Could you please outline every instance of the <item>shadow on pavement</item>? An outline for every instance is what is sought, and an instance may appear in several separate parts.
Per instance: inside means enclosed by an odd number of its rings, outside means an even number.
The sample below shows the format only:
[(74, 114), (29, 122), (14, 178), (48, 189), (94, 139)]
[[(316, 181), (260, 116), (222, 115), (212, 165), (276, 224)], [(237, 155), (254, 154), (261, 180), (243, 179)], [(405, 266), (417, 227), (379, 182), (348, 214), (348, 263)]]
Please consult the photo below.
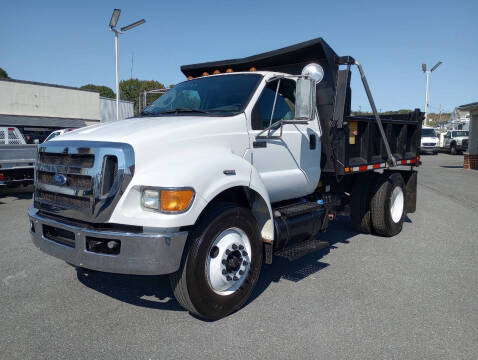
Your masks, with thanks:
[[(87, 287), (124, 302), (137, 306), (155, 309), (178, 311), (185, 311), (175, 299), (167, 276), (146, 276), (126, 275), (98, 272), (85, 269), (77, 269), (78, 280)], [(278, 282), (283, 279), (295, 282), (302, 280), (328, 266), (328, 264), (320, 261), (323, 256), (329, 253), (335, 243), (348, 243), (348, 239), (357, 234), (346, 219), (339, 218), (331, 223), (328, 232), (319, 234), (319, 238), (329, 242), (331, 246), (327, 249), (311, 253), (295, 261), (290, 261), (284, 258), (274, 256), (272, 265), (264, 265), (258, 283), (246, 305), (253, 301), (263, 293), (272, 282)]]
[(97, 291), (121, 301), (134, 305), (148, 308), (178, 311), (185, 311), (175, 300), (167, 276), (151, 276), (129, 275), (106, 273), (77, 268), (77, 277), (80, 282), (86, 286)]
[(5, 204), (5, 202), (1, 200), (3, 198), (12, 197), (17, 199), (15, 200), (25, 200), (32, 199), (33, 195), (33, 187), (31, 186), (26, 186), (28, 187), (6, 188), (0, 188), (0, 199), (0, 204)]

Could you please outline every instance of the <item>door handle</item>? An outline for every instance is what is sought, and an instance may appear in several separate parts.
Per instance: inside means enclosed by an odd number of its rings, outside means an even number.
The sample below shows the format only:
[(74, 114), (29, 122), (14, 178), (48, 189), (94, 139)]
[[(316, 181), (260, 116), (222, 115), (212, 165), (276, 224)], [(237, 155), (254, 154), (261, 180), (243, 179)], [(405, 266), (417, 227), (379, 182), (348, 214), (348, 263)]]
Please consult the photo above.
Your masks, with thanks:
[(263, 148), (267, 147), (267, 142), (263, 141), (254, 141), (253, 144), (253, 148)]

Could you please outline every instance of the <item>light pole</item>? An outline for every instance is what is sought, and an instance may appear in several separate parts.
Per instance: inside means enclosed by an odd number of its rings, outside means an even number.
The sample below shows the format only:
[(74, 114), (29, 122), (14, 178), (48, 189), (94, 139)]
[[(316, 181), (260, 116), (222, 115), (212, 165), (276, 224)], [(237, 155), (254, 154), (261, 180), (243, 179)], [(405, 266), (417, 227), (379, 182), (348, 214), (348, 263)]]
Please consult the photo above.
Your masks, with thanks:
[(438, 68), (442, 63), (440, 60), (439, 62), (434, 65), (431, 69), (432, 70), (427, 70), (427, 66), (426, 64), (422, 64), (422, 70), (426, 75), (426, 94), (425, 113), (425, 125), (427, 125), (428, 121), (429, 101), (429, 80), (431, 72), (432, 72)]
[(116, 27), (121, 11), (120, 9), (114, 9), (109, 25), (111, 30), (115, 33), (115, 57), (116, 79), (116, 117), (119, 121), (119, 101), (120, 97), (119, 82), (119, 50), (118, 45), (119, 35), (125, 32), (146, 22), (144, 18), (127, 26), (121, 28), (121, 29), (117, 30)]

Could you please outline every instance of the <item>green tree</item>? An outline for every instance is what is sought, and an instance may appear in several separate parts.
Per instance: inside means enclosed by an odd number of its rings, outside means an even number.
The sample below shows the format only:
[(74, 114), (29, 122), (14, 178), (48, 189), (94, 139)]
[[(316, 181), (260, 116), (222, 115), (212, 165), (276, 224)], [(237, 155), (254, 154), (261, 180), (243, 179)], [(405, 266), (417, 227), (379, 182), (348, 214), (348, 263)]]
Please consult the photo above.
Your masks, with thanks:
[[(134, 111), (137, 115), (139, 111), (139, 97), (142, 96), (144, 91), (156, 89), (160, 89), (165, 88), (163, 84), (157, 81), (153, 80), (141, 80), (137, 79), (132, 79), (124, 80), (120, 81), (120, 99), (134, 102)], [(158, 94), (152, 94), (148, 96), (148, 104), (155, 100), (162, 95)]]
[(112, 89), (106, 86), (90, 84), (88, 84), (80, 87), (81, 89), (94, 91), (99, 92), (99, 93), (101, 97), (111, 98), (115, 98), (115, 94)]
[(8, 73), (2, 68), (0, 68), (0, 78), (9, 78), (8, 75)]

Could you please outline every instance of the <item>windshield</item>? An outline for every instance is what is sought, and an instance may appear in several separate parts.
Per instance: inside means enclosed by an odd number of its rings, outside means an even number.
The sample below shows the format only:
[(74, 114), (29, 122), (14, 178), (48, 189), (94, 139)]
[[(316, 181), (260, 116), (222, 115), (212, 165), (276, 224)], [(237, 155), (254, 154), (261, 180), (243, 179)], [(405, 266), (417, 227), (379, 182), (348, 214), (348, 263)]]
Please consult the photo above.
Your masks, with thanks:
[(60, 135), (60, 132), (53, 132), (43, 141), (45, 142), (50, 140)]
[(233, 75), (227, 75), (204, 77), (186, 81), (177, 85), (144, 109), (143, 115), (151, 116), (166, 114), (184, 115), (194, 113), (204, 113), (224, 116), (236, 114), (243, 111), (262, 76), (258, 74), (235, 74)]
[(453, 131), (452, 134), (453, 137), (463, 137), (468, 136), (468, 131)]
[(421, 130), (421, 136), (424, 137), (437, 137), (437, 136), (434, 129), (429, 129), (425, 128)]

